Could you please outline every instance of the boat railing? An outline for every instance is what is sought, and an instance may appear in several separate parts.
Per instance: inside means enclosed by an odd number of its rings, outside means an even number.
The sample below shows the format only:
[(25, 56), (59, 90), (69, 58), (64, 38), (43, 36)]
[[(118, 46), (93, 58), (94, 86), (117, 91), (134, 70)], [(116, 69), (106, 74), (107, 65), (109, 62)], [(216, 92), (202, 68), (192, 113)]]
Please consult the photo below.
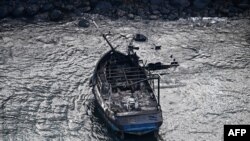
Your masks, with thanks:
[(149, 75), (152, 75), (150, 76), (152, 79), (151, 78), (152, 82), (151, 82), (153, 85), (153, 90), (155, 90), (154, 87), (154, 81), (156, 78), (157, 82), (157, 92), (158, 106), (160, 106), (160, 75), (158, 74), (154, 74), (150, 73)]
[[(107, 82), (106, 82), (108, 85), (108, 87), (104, 89), (102, 88), (106, 87), (104, 83), (105, 83), (105, 80), (102, 80), (99, 74), (97, 72), (97, 86), (100, 92), (101, 90), (103, 94), (104, 93), (107, 93), (107, 97), (106, 97), (109, 101), (109, 103), (111, 102), (112, 88), (111, 84)], [(111, 104), (109, 104), (109, 107), (110, 107)], [(105, 91), (107, 92), (104, 92)]]
[(157, 96), (158, 106), (160, 106), (160, 75), (158, 74), (153, 74), (150, 72), (147, 73), (149, 84), (150, 84), (152, 89), (153, 89), (154, 92), (155, 90), (155, 83), (154, 85), (156, 79), (157, 81)]
[(111, 101), (112, 95), (112, 87), (110, 83), (109, 86), (109, 105), (108, 105), (110, 109), (111, 107), (111, 103), (112, 99)]
[(140, 67), (126, 67), (124, 68), (113, 68), (109, 70), (109, 74), (107, 78), (108, 80), (112, 79), (123, 78), (145, 78), (146, 76), (144, 72), (143, 73), (143, 69), (140, 69)]
[(102, 84), (99, 74), (97, 72), (97, 86), (100, 91), (102, 87)]

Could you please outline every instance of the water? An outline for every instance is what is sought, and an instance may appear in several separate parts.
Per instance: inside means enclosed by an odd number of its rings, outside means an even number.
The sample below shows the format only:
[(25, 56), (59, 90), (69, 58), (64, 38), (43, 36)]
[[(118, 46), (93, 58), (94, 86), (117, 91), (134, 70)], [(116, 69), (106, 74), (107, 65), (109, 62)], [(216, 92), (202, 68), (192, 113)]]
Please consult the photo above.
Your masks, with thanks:
[[(134, 33), (140, 32), (146, 35), (149, 39), (147, 43), (134, 43), (141, 47), (138, 53), (147, 63), (160, 61), (168, 64), (171, 60), (171, 53), (181, 65), (177, 68), (155, 72), (167, 74), (161, 76), (161, 103), (164, 121), (157, 138), (153, 138), (152, 135), (140, 137), (129, 136), (126, 140), (156, 140), (160, 141), (173, 140), (223, 140), (223, 124), (250, 124), (250, 118), (250, 44), (250, 22), (246, 19), (231, 20), (224, 18), (203, 18), (192, 18), (173, 22), (155, 21), (125, 21), (121, 20), (113, 21), (106, 19), (96, 21), (104, 32), (111, 31), (112, 35), (108, 37), (115, 46), (119, 45), (118, 50), (125, 51)], [(88, 83), (97, 61), (109, 48), (92, 24), (90, 28), (85, 29), (77, 27), (77, 20), (58, 23), (28, 23), (12, 20), (8, 20), (0, 23), (0, 127), (0, 140), (6, 141), (13, 140), (43, 140), (64, 141), (73, 140), (95, 141), (104, 140), (112, 141), (121, 140), (108, 127), (95, 109), (94, 98)], [(154, 45), (162, 45), (162, 49), (158, 51), (152, 49)]]

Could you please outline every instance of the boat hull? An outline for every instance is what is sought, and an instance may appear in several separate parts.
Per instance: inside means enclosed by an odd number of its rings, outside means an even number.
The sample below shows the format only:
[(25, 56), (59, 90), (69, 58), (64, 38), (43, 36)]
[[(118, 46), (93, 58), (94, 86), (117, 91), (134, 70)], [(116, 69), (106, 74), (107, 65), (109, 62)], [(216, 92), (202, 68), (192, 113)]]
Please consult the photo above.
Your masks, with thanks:
[[(147, 78), (149, 76), (145, 69), (141, 67), (137, 62), (133, 62), (136, 58), (124, 54), (116, 51), (116, 52), (108, 51), (110, 52), (105, 53), (102, 58), (98, 61), (93, 75), (90, 80), (90, 84), (97, 103), (97, 108), (101, 115), (113, 130), (118, 132), (130, 134), (141, 135), (146, 134), (152, 132), (157, 132), (162, 124), (162, 113), (160, 105), (153, 92), (154, 88), (150, 84)], [(121, 100), (125, 97), (133, 98), (132, 99), (132, 104), (134, 100), (134, 109), (132, 110)], [(137, 96), (137, 100), (139, 98), (138, 94), (142, 92), (143, 90), (143, 96), (140, 97), (140, 103), (137, 101), (141, 108), (135, 108), (135, 98), (131, 95)], [(112, 109), (112, 106), (116, 106), (119, 105), (122, 107)], [(127, 98), (125, 100), (127, 104), (130, 102)], [(113, 104), (117, 102), (121, 104)], [(142, 102), (147, 101), (147, 104)], [(112, 57), (115, 58), (117, 59), (112, 59)]]
[[(138, 135), (142, 135), (153, 132), (158, 132), (159, 129), (162, 123), (162, 113), (160, 109), (159, 110), (151, 111), (147, 111), (136, 114), (132, 114), (126, 115), (115, 116), (115, 118), (110, 117), (108, 113), (106, 112), (105, 111), (101, 104), (98, 100), (98, 98), (96, 98), (97, 109), (102, 117), (105, 119), (106, 123), (110, 126), (112, 130), (123, 133), (130, 134)], [(95, 94), (99, 92), (96, 92), (94, 89), (93, 91), (95, 97), (99, 97)]]

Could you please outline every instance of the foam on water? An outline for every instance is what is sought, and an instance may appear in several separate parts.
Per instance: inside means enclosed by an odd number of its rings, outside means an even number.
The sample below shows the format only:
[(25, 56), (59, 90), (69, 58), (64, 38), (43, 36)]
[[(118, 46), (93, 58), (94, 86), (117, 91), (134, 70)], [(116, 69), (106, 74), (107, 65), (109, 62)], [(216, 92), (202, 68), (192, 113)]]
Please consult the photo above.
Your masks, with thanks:
[[(111, 30), (112, 35), (110, 39), (115, 46), (120, 44), (119, 50), (126, 51), (125, 47), (129, 44), (132, 34), (139, 32), (145, 34), (149, 39), (147, 43), (134, 43), (142, 48), (137, 53), (149, 63), (159, 61), (168, 64), (171, 60), (169, 56), (173, 54), (180, 64), (179, 68), (158, 72), (168, 74), (162, 77), (161, 101), (163, 112), (164, 121), (159, 133), (157, 140), (222, 140), (224, 124), (250, 124), (250, 93), (250, 83), (249, 74), (250, 70), (249, 25), (249, 20), (236, 20), (203, 18), (202, 20), (193, 19), (189, 20), (181, 20), (173, 22), (155, 21), (138, 21), (134, 22), (117, 20), (118, 21), (105, 20), (97, 21), (104, 32)], [(89, 79), (100, 56), (109, 49), (93, 25), (87, 29), (83, 29), (76, 26), (77, 21), (68, 22), (57, 24), (48, 23), (34, 24), (27, 24), (11, 20), (6, 23), (1, 23), (0, 28), (0, 127), (0, 140), (7, 140), (119, 140), (105, 124), (103, 120), (95, 109), (94, 98), (88, 85)], [(153, 44), (162, 45), (161, 50), (157, 51), (152, 49)], [(128, 140), (138, 140), (138, 137), (132, 137)], [(149, 137), (139, 137), (141, 141)], [(12, 23), (16, 23), (14, 27)]]

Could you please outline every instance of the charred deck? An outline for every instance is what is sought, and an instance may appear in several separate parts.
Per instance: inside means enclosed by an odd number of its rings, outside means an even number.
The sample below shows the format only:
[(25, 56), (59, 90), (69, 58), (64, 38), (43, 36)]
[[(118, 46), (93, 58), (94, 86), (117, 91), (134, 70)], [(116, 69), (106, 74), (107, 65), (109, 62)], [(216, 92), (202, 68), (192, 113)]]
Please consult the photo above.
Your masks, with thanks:
[(151, 79), (153, 75), (148, 73), (147, 71), (137, 64), (136, 64), (127, 56), (123, 54), (116, 52), (113, 55), (111, 51), (107, 57), (104, 62), (100, 63), (99, 69), (97, 73), (97, 85), (103, 99), (110, 109), (112, 111), (115, 113), (119, 113), (136, 111), (151, 110), (157, 110), (158, 103), (153, 91), (154, 85), (154, 81)]

